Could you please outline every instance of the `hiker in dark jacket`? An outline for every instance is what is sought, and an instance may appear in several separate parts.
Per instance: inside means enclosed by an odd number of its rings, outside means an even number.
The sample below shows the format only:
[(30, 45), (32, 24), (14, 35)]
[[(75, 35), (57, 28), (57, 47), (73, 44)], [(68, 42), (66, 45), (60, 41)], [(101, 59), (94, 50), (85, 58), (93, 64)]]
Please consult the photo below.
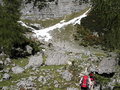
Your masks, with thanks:
[(90, 79), (92, 83), (90, 89), (91, 90), (93, 90), (95, 83), (96, 85), (94, 73), (92, 71), (89, 75)]

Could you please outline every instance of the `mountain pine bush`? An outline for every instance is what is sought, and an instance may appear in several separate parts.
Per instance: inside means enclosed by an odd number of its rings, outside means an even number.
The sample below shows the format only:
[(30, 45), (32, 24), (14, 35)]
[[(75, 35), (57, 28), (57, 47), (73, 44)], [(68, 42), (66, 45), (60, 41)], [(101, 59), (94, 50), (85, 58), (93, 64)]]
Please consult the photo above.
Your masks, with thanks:
[(120, 49), (120, 0), (92, 0), (92, 7), (91, 11), (87, 17), (83, 19), (82, 20), (82, 24), (81, 22), (82, 26), (84, 26), (86, 28), (90, 29), (92, 31), (98, 32), (100, 36), (104, 38), (104, 45), (109, 48), (112, 49)]
[(24, 34), (25, 32), (25, 28), (20, 25), (17, 21), (19, 21), (20, 16), (20, 12), (19, 9), (21, 4), (21, 0), (4, 0), (2, 1), (4, 2), (2, 6), (0, 3), (0, 51), (1, 51), (11, 56), (12, 56), (16, 53), (13, 53), (15, 49), (16, 48), (20, 48), (24, 49), (26, 45), (30, 43), (30, 40), (27, 39)]

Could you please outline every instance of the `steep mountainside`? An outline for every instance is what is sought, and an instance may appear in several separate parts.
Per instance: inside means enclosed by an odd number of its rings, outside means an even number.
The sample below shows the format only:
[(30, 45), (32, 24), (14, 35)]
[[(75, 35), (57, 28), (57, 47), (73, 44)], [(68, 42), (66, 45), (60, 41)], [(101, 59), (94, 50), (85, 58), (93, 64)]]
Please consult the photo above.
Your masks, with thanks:
[[(120, 90), (120, 62), (117, 51), (110, 51), (97, 42), (101, 42), (98, 33), (90, 31), (89, 29), (82, 26), (86, 18), (88, 18), (93, 8), (88, 7), (90, 6), (88, 2), (90, 0), (23, 0), (22, 5), (20, 9), (22, 13), (21, 18), (14, 21), (15, 13), (19, 13), (17, 6), (21, 6), (15, 3), (16, 1), (20, 1), (22, 0), (0, 0), (0, 4), (3, 1), (9, 2), (5, 5), (0, 5), (0, 34), (3, 38), (0, 37), (1, 43), (3, 40), (5, 46), (9, 49), (13, 49), (15, 48), (11, 47), (9, 48), (7, 44), (11, 39), (15, 40), (15, 45), (19, 45), (15, 49), (15, 50), (20, 52), (14, 52), (14, 58), (9, 57), (9, 55), (4, 53), (5, 52), (0, 52), (0, 90), (81, 90), (79, 80), (84, 75), (89, 75), (92, 71), (95, 76), (95, 82), (94, 90)], [(23, 28), (28, 31), (23, 34), (27, 39), (27, 41), (19, 47), (20, 43), (23, 41), (22, 36), (18, 39), (20, 32), (16, 32), (19, 28), (14, 28), (17, 24), (19, 27)], [(15, 55), (19, 55), (19, 58), (15, 56)], [(6, 33), (8, 34), (2, 34), (1, 32)], [(104, 0), (102, 1), (108, 1)], [(22, 56), (25, 55), (25, 57)], [(98, 0), (101, 1), (103, 0)], [(12, 11), (12, 16), (11, 14)], [(16, 14), (19, 15), (21, 14)], [(22, 33), (21, 29), (20, 30)]]
[(52, 18), (56, 18), (61, 17), (65, 15), (71, 14), (75, 12), (78, 12), (84, 9), (89, 6), (89, 0), (24, 0), (22, 5), (21, 10), (23, 16), (20, 18), (25, 19), (31, 19), (29, 20), (33, 19), (31, 20), (36, 19), (41, 19)]

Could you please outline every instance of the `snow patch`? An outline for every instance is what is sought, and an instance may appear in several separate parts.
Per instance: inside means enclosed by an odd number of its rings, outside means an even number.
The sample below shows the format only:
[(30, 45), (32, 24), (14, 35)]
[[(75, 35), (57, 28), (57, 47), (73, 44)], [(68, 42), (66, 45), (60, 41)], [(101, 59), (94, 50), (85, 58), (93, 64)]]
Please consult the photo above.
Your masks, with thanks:
[(32, 29), (35, 34), (34, 36), (39, 39), (44, 39), (46, 41), (50, 41), (48, 40), (52, 39), (52, 37), (49, 33), (49, 31), (56, 30), (54, 29), (59, 29), (70, 24), (76, 25), (74, 24), (80, 24), (81, 23), (81, 19), (87, 16), (87, 14), (90, 10), (91, 9), (88, 10), (84, 13), (78, 17), (75, 18), (67, 22), (65, 22), (65, 20), (60, 21), (60, 23), (54, 25), (47, 28), (42, 29), (38, 30), (35, 30), (35, 29), (31, 27), (26, 25), (26, 24), (21, 21), (18, 22), (21, 24), (21, 25), (26, 27)]

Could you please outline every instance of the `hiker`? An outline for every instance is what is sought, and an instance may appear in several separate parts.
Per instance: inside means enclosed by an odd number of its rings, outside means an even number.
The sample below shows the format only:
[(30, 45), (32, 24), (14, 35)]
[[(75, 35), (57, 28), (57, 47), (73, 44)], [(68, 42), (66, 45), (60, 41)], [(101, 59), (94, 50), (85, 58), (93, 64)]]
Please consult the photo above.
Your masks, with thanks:
[(80, 80), (79, 85), (80, 83), (81, 89), (82, 90), (89, 90), (89, 89), (91, 85), (92, 84), (89, 76), (84, 74)]
[(89, 75), (90, 79), (92, 83), (90, 89), (91, 90), (93, 90), (95, 83), (96, 85), (94, 73), (92, 71)]

